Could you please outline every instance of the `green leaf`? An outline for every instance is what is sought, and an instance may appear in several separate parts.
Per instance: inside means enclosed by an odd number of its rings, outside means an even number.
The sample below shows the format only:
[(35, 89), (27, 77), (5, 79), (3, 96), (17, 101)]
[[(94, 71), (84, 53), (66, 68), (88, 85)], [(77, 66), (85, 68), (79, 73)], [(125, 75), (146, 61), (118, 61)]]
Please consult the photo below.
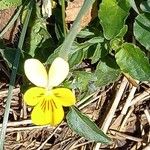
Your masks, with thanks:
[(101, 44), (99, 42), (96, 47), (95, 51), (91, 59), (92, 61), (91, 62), (92, 64), (95, 63), (100, 59), (102, 54), (101, 55), (102, 51)]
[(24, 48), (24, 49), (27, 53), (33, 57), (39, 58), (41, 61), (45, 61), (48, 57), (52, 51), (52, 45), (53, 41), (52, 41), (51, 37), (46, 28), (46, 24), (45, 24), (44, 20), (40, 19), (36, 19), (34, 23), (32, 24), (31, 28), (29, 28), (27, 36), (26, 41)]
[(22, 0), (0, 0), (0, 10), (2, 10), (7, 9), (11, 7), (15, 7), (21, 5), (22, 4)]
[(148, 59), (145, 55), (140, 49), (140, 48), (136, 46), (133, 44), (128, 43), (124, 43), (119, 51), (115, 55), (117, 63), (123, 72), (128, 74), (135, 79), (142, 81), (150, 81), (150, 65)]
[(80, 50), (76, 52), (70, 56), (69, 60), (69, 64), (70, 68), (71, 68), (76, 65), (81, 63), (83, 59), (84, 55), (84, 54), (83, 50)]
[(66, 117), (67, 121), (68, 124), (71, 129), (81, 136), (85, 137), (86, 139), (105, 144), (109, 144), (111, 143), (111, 139), (102, 132), (104, 131), (101, 131), (95, 123), (91, 121), (88, 117), (83, 114), (78, 110), (76, 109), (78, 108), (72, 107), (71, 107), (69, 112)]
[(125, 34), (126, 34), (128, 30), (128, 26), (126, 25), (124, 25), (122, 29), (120, 31), (116, 36), (116, 38), (123, 38)]
[(150, 14), (141, 14), (137, 16), (134, 24), (134, 34), (136, 39), (148, 50), (150, 50)]
[(94, 36), (94, 33), (90, 31), (88, 30), (90, 29), (85, 29), (81, 30), (78, 34), (77, 37), (82, 38), (86, 38)]
[(129, 26), (125, 25), (124, 26), (120, 31), (120, 32), (115, 38), (110, 41), (110, 43), (111, 49), (115, 50), (116, 52), (124, 42), (124, 39), (123, 38), (126, 33), (128, 29), (128, 27)]
[(144, 12), (150, 13), (150, 0), (146, 0), (148, 1), (143, 1), (140, 5), (141, 10)]
[[(105, 39), (100, 36), (96, 37), (94, 37), (84, 42), (79, 44), (80, 43), (74, 42), (73, 43), (71, 46), (69, 53), (69, 58), (73, 57), (72, 55), (75, 53), (77, 54), (75, 55), (79, 54), (75, 52), (78, 52), (76, 51), (82, 51), (82, 50), (86, 51), (88, 47), (92, 46), (93, 45), (98, 43), (102, 43), (104, 40)], [(46, 62), (46, 64), (51, 64), (51, 62), (56, 58), (54, 57), (58, 57), (59, 55), (59, 53), (61, 49), (62, 45), (61, 45), (56, 49), (55, 49), (54, 53), (51, 54), (48, 58)], [(79, 53), (81, 57), (81, 53), (79, 52)]]
[(82, 71), (75, 71), (74, 73), (73, 71), (74, 78), (74, 82), (72, 84), (73, 87), (80, 90), (80, 92), (85, 92), (89, 86), (92, 82), (96, 81), (96, 77), (93, 76), (93, 73)]
[[(95, 52), (93, 53), (92, 57), (90, 57), (92, 65), (94, 63), (95, 63), (101, 58), (105, 57), (108, 53), (109, 52), (107, 47), (108, 46), (104, 44), (106, 43), (97, 43), (99, 44), (95, 44), (91, 49), (93, 50), (90, 50)], [(95, 45), (95, 49), (94, 51), (94, 47)]]
[(84, 1), (84, 2), (81, 9), (80, 10), (72, 26), (72, 27), (66, 37), (61, 47), (59, 54), (59, 56), (65, 59), (66, 61), (68, 58), (69, 52), (74, 41), (77, 35), (80, 30), (80, 24), (81, 20), (86, 13), (92, 5), (93, 4), (95, 0), (88, 0)]
[[(6, 47), (5, 49), (0, 49), (0, 53), (10, 69), (12, 69), (15, 57), (15, 56), (17, 49), (13, 48)], [(24, 68), (23, 70), (24, 66), (23, 68), (24, 64), (24, 60), (28, 58), (29, 58), (31, 57), (27, 54), (25, 53), (24, 52), (21, 56), (20, 62), (18, 68), (18, 72), (19, 74), (23, 74), (24, 72)]]
[(105, 38), (109, 40), (115, 37), (120, 31), (124, 26), (125, 20), (127, 17), (129, 13), (130, 6), (128, 2), (128, 0), (120, 0), (122, 1), (114, 0), (103, 0), (101, 4), (100, 5), (99, 14), (100, 22), (103, 28), (104, 32), (104, 34)]
[(127, 1), (131, 4), (129, 5), (134, 9), (137, 14), (139, 14), (140, 13), (136, 5), (136, 4), (135, 0), (129, 0)]
[(95, 83), (96, 85), (102, 87), (100, 86), (104, 86), (117, 80), (120, 74), (120, 70), (114, 58), (110, 57), (111, 56), (107, 56), (101, 60), (98, 64), (96, 68), (95, 75), (97, 77), (97, 81)]
[(8, 64), (9, 68), (11, 68), (14, 61), (15, 56), (16, 52), (16, 49), (12, 48), (8, 48), (6, 49), (0, 49), (0, 52), (3, 58), (6, 62)]

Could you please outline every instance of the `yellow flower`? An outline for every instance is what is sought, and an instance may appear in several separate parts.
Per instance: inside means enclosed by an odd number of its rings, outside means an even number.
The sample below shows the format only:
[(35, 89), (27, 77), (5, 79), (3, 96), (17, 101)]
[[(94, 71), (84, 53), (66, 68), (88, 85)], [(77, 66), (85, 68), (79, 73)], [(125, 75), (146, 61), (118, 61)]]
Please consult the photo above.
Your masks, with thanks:
[(56, 86), (57, 86), (64, 81), (64, 80), (67, 76), (69, 72), (69, 65), (66, 61), (59, 57), (57, 57), (52, 63), (48, 73), (47, 72), (44, 66), (39, 60), (35, 59), (29, 59), (25, 61), (24, 70), (25, 68), (25, 73), (28, 79), (34, 84), (39, 87), (33, 87), (26, 91), (24, 95), (24, 99), (27, 104), (31, 106), (34, 106), (33, 110), (31, 114), (31, 119), (34, 124), (39, 125), (47, 125), (45, 124), (56, 125), (58, 124), (63, 120), (64, 116), (64, 111), (62, 106), (69, 106), (74, 105), (76, 101), (75, 96), (72, 92), (72, 91), (66, 88), (59, 88), (51, 89)]

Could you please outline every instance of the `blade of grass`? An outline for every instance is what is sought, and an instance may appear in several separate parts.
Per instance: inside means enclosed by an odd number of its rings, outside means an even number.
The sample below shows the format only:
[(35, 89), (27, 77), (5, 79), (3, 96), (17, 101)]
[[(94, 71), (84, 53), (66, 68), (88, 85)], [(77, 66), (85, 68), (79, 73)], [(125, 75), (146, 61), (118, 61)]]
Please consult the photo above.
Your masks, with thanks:
[(3, 122), (2, 127), (0, 134), (0, 150), (3, 150), (4, 143), (6, 131), (7, 125), (9, 114), (9, 113), (11, 102), (13, 91), (14, 86), (17, 72), (18, 64), (19, 66), (19, 61), (21, 53), (21, 50), (23, 46), (25, 36), (28, 25), (32, 10), (33, 6), (33, 1), (31, 1), (28, 6), (28, 13), (27, 13), (25, 21), (23, 27), (19, 41), (18, 46), (15, 57), (14, 64), (13, 64), (11, 76), (9, 86), (8, 96), (7, 98), (5, 110)]
[(20, 14), (21, 11), (23, 7), (23, 5), (21, 5), (18, 10), (12, 18), (5, 27), (4, 27), (0, 33), (0, 39), (7, 31), (15, 22)]
[(85, 0), (83, 5), (74, 22), (72, 27), (70, 31), (66, 37), (63, 43), (59, 53), (59, 56), (66, 60), (68, 60), (68, 55), (74, 40), (75, 39), (77, 35), (80, 30), (80, 23), (82, 18), (88, 10), (91, 7), (95, 0)]

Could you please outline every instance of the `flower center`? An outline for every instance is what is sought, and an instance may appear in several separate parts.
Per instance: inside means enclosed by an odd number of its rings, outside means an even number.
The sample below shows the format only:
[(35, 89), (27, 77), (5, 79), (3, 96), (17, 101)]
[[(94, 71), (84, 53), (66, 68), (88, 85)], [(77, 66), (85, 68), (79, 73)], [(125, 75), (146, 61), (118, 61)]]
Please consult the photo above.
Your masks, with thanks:
[(45, 92), (45, 96), (48, 97), (52, 97), (53, 93), (52, 94), (52, 89), (46, 89)]
[(45, 94), (41, 103), (41, 108), (43, 111), (44, 112), (48, 110), (51, 110), (53, 113), (54, 109), (57, 109), (57, 107), (53, 99), (53, 95), (52, 90), (47, 90), (46, 89)]

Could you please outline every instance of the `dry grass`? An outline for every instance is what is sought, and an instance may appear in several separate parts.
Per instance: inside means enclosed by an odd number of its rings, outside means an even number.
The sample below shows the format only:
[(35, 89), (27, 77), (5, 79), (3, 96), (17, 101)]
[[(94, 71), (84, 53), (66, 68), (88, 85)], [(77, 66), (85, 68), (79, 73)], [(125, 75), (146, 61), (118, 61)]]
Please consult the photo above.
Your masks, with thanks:
[[(65, 122), (61, 123), (58, 127), (42, 126), (36, 126), (31, 123), (30, 116), (31, 108), (29, 108), (24, 104), (21, 93), (19, 83), (13, 91), (13, 96), (10, 113), (5, 144), (5, 150), (41, 150), (39, 149), (48, 150), (80, 150), (117, 149), (128, 149), (133, 150), (144, 149), (148, 149), (150, 140), (150, 134), (149, 130), (150, 120), (150, 110), (149, 112), (150, 104), (149, 102), (150, 98), (150, 84), (146, 83), (138, 83), (138, 87), (134, 87), (125, 77), (121, 77), (117, 82), (106, 87), (94, 93), (92, 97), (88, 103), (81, 105), (80, 102), (77, 105), (81, 111), (86, 114), (95, 121), (100, 128), (111, 137), (113, 141), (113, 145), (104, 145), (90, 141), (78, 136), (70, 130)], [(3, 115), (5, 107), (5, 102), (7, 94), (8, 85), (7, 84), (9, 77), (5, 76), (7, 70), (3, 71), (1, 68), (1, 73), (4, 76), (1, 76), (0, 91), (0, 120), (2, 124)]]

